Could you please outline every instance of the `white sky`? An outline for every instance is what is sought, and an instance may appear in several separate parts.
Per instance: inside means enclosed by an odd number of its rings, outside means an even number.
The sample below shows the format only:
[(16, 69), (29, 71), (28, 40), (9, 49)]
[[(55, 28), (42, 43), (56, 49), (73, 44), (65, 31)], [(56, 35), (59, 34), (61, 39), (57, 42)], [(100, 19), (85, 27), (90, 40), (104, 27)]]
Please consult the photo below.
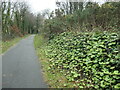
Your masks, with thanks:
[[(33, 13), (38, 13), (44, 10), (44, 9), (50, 9), (51, 11), (58, 7), (57, 7), (55, 3), (56, 1), (66, 1), (66, 0), (10, 0), (10, 1), (21, 1), (22, 2), (22, 1), (26, 1), (28, 4), (30, 6), (31, 10)], [(90, 1), (98, 1), (99, 3), (103, 3), (105, 0), (90, 0)], [(77, 0), (71, 0), (71, 1), (77, 1)], [(78, 1), (84, 1), (84, 0), (78, 0)], [(8, 1), (8, 0), (5, 0), (5, 1)], [(86, 0), (86, 1), (89, 1), (89, 0)], [(3, 0), (4, 1), (4, 0)]]
[[(36, 13), (40, 12), (45, 9), (55, 10), (53, 9), (57, 8), (55, 2), (56, 1), (66, 1), (64, 0), (24, 0), (28, 2), (31, 8), (32, 12)], [(95, 1), (96, 1), (102, 4), (105, 0), (90, 0), (94, 2)], [(76, 0), (70, 0), (73, 1), (78, 1)], [(80, 0), (80, 1), (84, 1), (85, 0)], [(87, 1), (89, 0), (86, 0)]]
[(57, 0), (26, 0), (29, 4), (32, 11), (35, 13), (41, 12), (42, 10), (47, 9), (54, 10), (56, 7), (55, 1)]

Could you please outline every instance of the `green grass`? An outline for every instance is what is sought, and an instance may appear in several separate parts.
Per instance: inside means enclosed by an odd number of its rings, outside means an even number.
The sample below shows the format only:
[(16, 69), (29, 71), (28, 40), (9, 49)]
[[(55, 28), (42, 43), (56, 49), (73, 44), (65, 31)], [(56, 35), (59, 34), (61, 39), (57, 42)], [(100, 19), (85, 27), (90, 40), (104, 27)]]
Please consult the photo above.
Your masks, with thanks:
[[(100, 50), (103, 48), (104, 45), (104, 48), (106, 44), (102, 43), (93, 43), (94, 42), (98, 41), (98, 40), (102, 42), (106, 42), (105, 40), (109, 41), (108, 42), (109, 48), (112, 47), (112, 48), (117, 48), (116, 45), (118, 44), (114, 43), (113, 42), (113, 35), (116, 40), (118, 38), (115, 38), (115, 37), (117, 33), (111, 33), (103, 32), (105, 33), (98, 32), (94, 32), (96, 33), (81, 33), (77, 35), (75, 33), (74, 37), (78, 37), (77, 39), (73, 38), (71, 42), (70, 39), (71, 41), (70, 35), (65, 33), (60, 35), (47, 43), (49, 41), (46, 39), (41, 35), (36, 35), (35, 38), (34, 42), (37, 53), (40, 59), (41, 65), (42, 63), (43, 72), (45, 80), (49, 85), (52, 88), (75, 88), (73, 87), (80, 88), (99, 88), (100, 84), (102, 89), (105, 86), (98, 82), (102, 82), (95, 78), (97, 77), (96, 71), (99, 71), (98, 68), (101, 70), (100, 66), (101, 67), (104, 69), (102, 70), (111, 70), (111, 65), (108, 63), (112, 61), (107, 62), (103, 62), (103, 60), (106, 60), (106, 59), (100, 59), (101, 57), (96, 58), (93, 63), (88, 65), (87, 65), (85, 60), (89, 60), (85, 58), (83, 62), (82, 60), (84, 59), (75, 58), (76, 57), (77, 57), (74, 52), (76, 52), (72, 50), (74, 58), (70, 58), (68, 56), (68, 59), (65, 56), (66, 54), (66, 51), (61, 51), (66, 48), (66, 45), (68, 46), (67, 47), (72, 46), (76, 47), (75, 49), (77, 50), (80, 52), (78, 53), (83, 52), (79, 49), (76, 49), (77, 48), (80, 48), (75, 44), (77, 43), (81, 45), (88, 45), (89, 47), (89, 44), (83, 43), (82, 44), (84, 38), (88, 37), (89, 36), (87, 35), (94, 34), (92, 35), (90, 41), (88, 38), (84, 41), (85, 43), (87, 39), (91, 42), (90, 45), (93, 46), (98, 46), (96, 47), (91, 47), (91, 52), (90, 53), (94, 52), (96, 51), (100, 54), (102, 54)], [(91, 78), (93, 83), (93, 80), (97, 81), (97, 84), (92, 84), (91, 83), (89, 80), (89, 78), (82, 79), (82, 73), (79, 78), (76, 78), (76, 72), (73, 76), (73, 72), (70, 77), (69, 75), (67, 80), (65, 74), (65, 72), (66, 70), (70, 73), (75, 71), (76, 63), (73, 63), (73, 69), (71, 69), (71, 66), (69, 66), (71, 64), (67, 64), (67, 65), (70, 69), (66, 68), (68, 69), (61, 70), (58, 67), (57, 69), (57, 65), (62, 66), (66, 66), (65, 61), (66, 60), (69, 60), (67, 59), (75, 61), (75, 59), (78, 60), (78, 59), (81, 60), (80, 64), (83, 63), (81, 66), (81, 67), (85, 66), (87, 68), (83, 69), (85, 71), (90, 70), (89, 67), (91, 65), (91, 67), (96, 69), (91, 70), (91, 71), (94, 76), (90, 77)], [(118, 71), (117, 67), (113, 72), (109, 71), (110, 75), (109, 77), (110, 79), (108, 81), (108, 76), (107, 79), (104, 78), (106, 74), (107, 73), (103, 71), (99, 72), (102, 73), (99, 75), (98, 73), (98, 77), (100, 77), (102, 81), (107, 82), (106, 86), (110, 84), (107, 83), (110, 81), (111, 84), (111, 81), (111, 75), (113, 75), (117, 77)], [(114, 52), (115, 50), (115, 53), (111, 54), (111, 58), (108, 59), (109, 61), (112, 57), (113, 59), (117, 61), (119, 57), (116, 54), (119, 52), (116, 53), (116, 49), (112, 51)], [(87, 48), (86, 51), (88, 51), (88, 55), (87, 53), (86, 56), (87, 58), (89, 54), (89, 50)], [(119, 82), (116, 86), (116, 88), (119, 88)], [(69, 51), (67, 52), (67, 53), (72, 52), (70, 50), (71, 48), (67, 50)], [(114, 54), (117, 56), (116, 59), (115, 58), (113, 55)], [(59, 63), (59, 61), (61, 62), (62, 60), (62, 59), (64, 60), (62, 63)], [(98, 62), (98, 61), (103, 63), (94, 63), (97, 62)], [(92, 51), (93, 48), (97, 49)], [(76, 69), (77, 72), (80, 69)], [(81, 36), (81, 42), (80, 40), (79, 36), (80, 38)], [(68, 41), (69, 39), (69, 42), (66, 42), (66, 40)], [(106, 58), (107, 57), (103, 56), (102, 57)], [(63, 58), (61, 57), (65, 57), (66, 58), (65, 59)], [(104, 65), (108, 65), (106, 66), (104, 68)], [(116, 77), (116, 81), (120, 78), (117, 79)], [(73, 37), (71, 33), (71, 37)], [(93, 53), (93, 57), (95, 54)], [(96, 56), (98, 55), (96, 52)], [(84, 54), (80, 54), (81, 56)], [(95, 65), (99, 67), (95, 67)], [(115, 66), (118, 67), (120, 65), (116, 66), (118, 65)], [(87, 80), (88, 82), (87, 84), (86, 82)], [(70, 44), (66, 44), (68, 43), (70, 43)], [(114, 74), (111, 74), (112, 72)], [(90, 87), (90, 84), (92, 85)], [(58, 56), (55, 55), (57, 54)], [(45, 57), (47, 56), (48, 58)], [(120, 63), (115, 63), (118, 64)], [(90, 76), (89, 74), (88, 77)], [(115, 79), (112, 79), (113, 80), (115, 80)], [(76, 43), (75, 42), (76, 39)], [(72, 41), (72, 45), (71, 43)], [(101, 49), (99, 49), (100, 47)], [(112, 53), (111, 51), (110, 53)], [(69, 78), (69, 82), (68, 80)], [(90, 83), (89, 85), (89, 81)], [(112, 85), (111, 87), (113, 87)], [(87, 36), (84, 36), (85, 35)], [(83, 36), (85, 37), (82, 37)], [(105, 38), (102, 38), (103, 37)], [(102, 48), (101, 47), (102, 45)], [(61, 48), (62, 46), (62, 49)], [(61, 54), (63, 55), (60, 55)], [(51, 59), (48, 59), (49, 58)], [(67, 76), (67, 73), (66, 74)], [(102, 75), (103, 74), (105, 75)]]
[(0, 47), (1, 49), (0, 52), (1, 50), (0, 54), (4, 53), (5, 52), (12, 46), (13, 46), (22, 39), (28, 36), (27, 34), (26, 36), (22, 37), (17, 37), (8, 41), (4, 41), (0, 42)]
[(48, 84), (50, 88), (72, 88), (73, 87), (73, 83), (67, 81), (67, 80), (62, 72), (58, 72), (60, 71), (57, 69), (55, 69), (55, 70), (51, 72), (49, 69), (50, 63), (48, 60), (48, 57), (47, 59), (45, 53), (46, 49), (46, 45), (47, 39), (46, 39), (41, 35), (36, 35), (34, 39), (34, 44), (37, 54), (39, 58), (40, 62), (43, 72), (43, 74), (45, 82), (47, 82), (47, 84)]
[(2, 41), (0, 41), (0, 55), (2, 52)]

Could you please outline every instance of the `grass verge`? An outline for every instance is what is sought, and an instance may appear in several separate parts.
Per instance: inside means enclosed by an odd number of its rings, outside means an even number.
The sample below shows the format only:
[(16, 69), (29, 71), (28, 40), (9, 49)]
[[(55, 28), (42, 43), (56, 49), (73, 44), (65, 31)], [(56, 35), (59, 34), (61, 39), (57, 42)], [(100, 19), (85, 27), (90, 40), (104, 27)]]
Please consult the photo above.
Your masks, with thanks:
[(46, 48), (47, 42), (46, 44), (47, 40), (42, 36), (44, 35), (36, 35), (34, 39), (34, 44), (37, 54), (39, 58), (40, 62), (43, 72), (43, 74), (45, 82), (47, 82), (47, 84), (48, 84), (50, 88), (72, 88), (73, 86), (73, 84), (67, 81), (67, 80), (62, 72), (61, 72), (57, 69), (56, 69), (53, 71), (49, 70), (50, 62), (49, 62), (47, 57), (46, 59), (45, 50), (46, 52)]
[(1, 51), (0, 54), (4, 53), (6, 51), (12, 46), (14, 45), (22, 39), (28, 36), (27, 34), (26, 36), (22, 37), (18, 37), (8, 41), (4, 41), (0, 42)]

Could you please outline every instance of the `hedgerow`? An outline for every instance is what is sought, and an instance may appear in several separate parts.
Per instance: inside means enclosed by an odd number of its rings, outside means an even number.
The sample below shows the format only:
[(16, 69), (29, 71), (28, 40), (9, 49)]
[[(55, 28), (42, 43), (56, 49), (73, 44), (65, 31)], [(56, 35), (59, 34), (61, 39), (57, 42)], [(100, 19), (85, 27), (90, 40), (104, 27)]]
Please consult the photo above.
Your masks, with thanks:
[(80, 88), (108, 88), (106, 89), (115, 88), (120, 88), (120, 61), (119, 46), (120, 46), (118, 34), (116, 33), (109, 33), (105, 32), (101, 33), (77, 33), (77, 34), (70, 32), (65, 32), (55, 37), (51, 40), (49, 42), (47, 46), (47, 49), (46, 54), (49, 59), (50, 65), (49, 70), (53, 70), (56, 68), (60, 70), (60, 72), (64, 72), (66, 76), (66, 77), (69, 81), (74, 82), (74, 86)]

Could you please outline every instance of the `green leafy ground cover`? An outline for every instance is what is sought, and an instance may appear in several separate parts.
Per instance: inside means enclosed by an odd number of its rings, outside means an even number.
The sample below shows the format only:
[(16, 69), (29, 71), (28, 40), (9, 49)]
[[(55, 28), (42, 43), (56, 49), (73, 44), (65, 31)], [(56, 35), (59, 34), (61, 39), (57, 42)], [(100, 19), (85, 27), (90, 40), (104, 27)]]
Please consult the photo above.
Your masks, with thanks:
[[(48, 41), (45, 46), (44, 55), (47, 56), (47, 68), (44, 64), (43, 68), (46, 67), (46, 69), (44, 69), (46, 73), (52, 73), (50, 78), (51, 80), (52, 81), (47, 81), (50, 83), (55, 81), (54, 76), (53, 78), (52, 75), (56, 76), (58, 72), (62, 74), (66, 79), (62, 81), (63, 87), (82, 88), (92, 88), (101, 89), (106, 88), (104, 89), (116, 88), (120, 88), (120, 58), (119, 49), (120, 45), (119, 41), (119, 37), (117, 33), (111, 33), (105, 32), (101, 33), (97, 32), (87, 33), (79, 33), (65, 32), (61, 34)], [(59, 84), (62, 82), (56, 82), (56, 83), (59, 87)], [(57, 73), (56, 71), (57, 69)]]
[[(52, 64), (49, 63), (49, 59), (46, 57), (45, 52), (47, 50), (46, 45), (47, 47), (47, 42), (46, 44), (47, 41), (44, 37), (43, 35), (36, 35), (34, 39), (34, 44), (36, 51), (37, 54), (39, 58), (40, 62), (43, 72), (43, 74), (45, 82), (47, 82), (47, 83), (49, 86), (49, 88), (61, 88), (65, 87), (63, 88), (67, 87), (72, 88), (73, 86), (72, 85), (74, 84), (67, 82), (67, 80), (64, 74), (60, 72), (57, 68), (53, 70), (51, 70), (53, 69), (49, 70), (49, 66)], [(66, 82), (68, 84), (66, 87)]]

